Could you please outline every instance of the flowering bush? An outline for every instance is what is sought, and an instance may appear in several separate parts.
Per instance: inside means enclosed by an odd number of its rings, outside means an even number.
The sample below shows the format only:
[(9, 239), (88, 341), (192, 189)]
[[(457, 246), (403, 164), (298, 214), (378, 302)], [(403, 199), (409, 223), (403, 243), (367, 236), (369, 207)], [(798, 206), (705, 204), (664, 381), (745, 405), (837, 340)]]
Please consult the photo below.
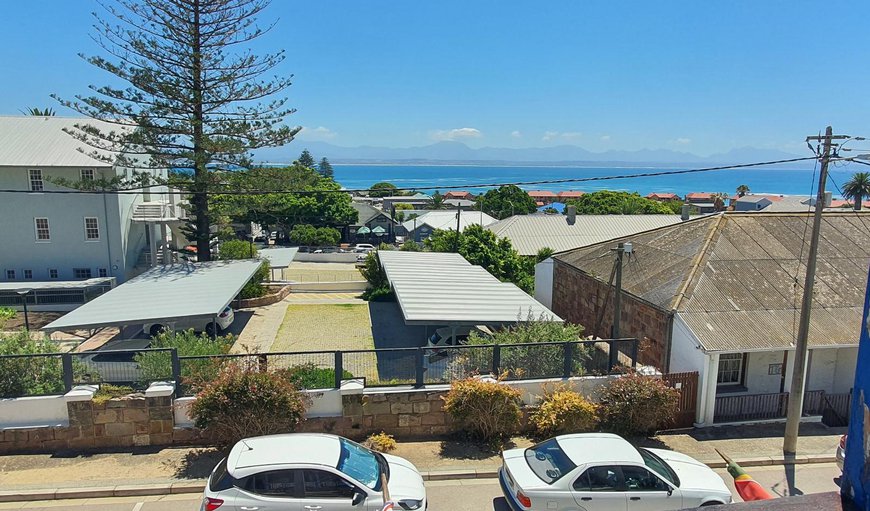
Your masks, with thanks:
[(393, 436), (382, 431), (377, 434), (373, 434), (368, 437), (363, 444), (366, 447), (375, 451), (382, 452), (389, 452), (395, 450), (397, 446), (397, 443)]
[(586, 400), (582, 395), (565, 387), (560, 387), (544, 396), (539, 408), (530, 415), (530, 423), (538, 436), (547, 437), (568, 433), (590, 432), (596, 428), (598, 421), (596, 405)]

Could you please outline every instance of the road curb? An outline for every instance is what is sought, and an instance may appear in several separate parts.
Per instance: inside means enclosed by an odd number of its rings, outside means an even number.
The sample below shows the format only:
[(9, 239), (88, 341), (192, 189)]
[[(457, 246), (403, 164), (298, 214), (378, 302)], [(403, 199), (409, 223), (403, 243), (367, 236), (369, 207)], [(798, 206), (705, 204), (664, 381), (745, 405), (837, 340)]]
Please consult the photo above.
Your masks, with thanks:
[[(97, 487), (15, 490), (0, 491), (0, 502), (11, 502), (117, 497), (142, 496), (153, 496), (175, 494), (201, 493), (205, 487), (206, 480), (192, 480), (188, 481), (145, 485), (125, 485)], [(799, 455), (794, 457), (775, 456), (744, 458), (735, 461), (743, 467), (773, 466), (778, 465), (825, 463), (835, 463), (836, 457), (832, 455)], [(473, 470), (449, 470), (420, 472), (425, 481), (442, 481), (468, 479), (488, 479), (497, 477), (498, 469), (477, 469)], [(723, 460), (700, 460), (710, 467), (716, 469), (726, 467)]]

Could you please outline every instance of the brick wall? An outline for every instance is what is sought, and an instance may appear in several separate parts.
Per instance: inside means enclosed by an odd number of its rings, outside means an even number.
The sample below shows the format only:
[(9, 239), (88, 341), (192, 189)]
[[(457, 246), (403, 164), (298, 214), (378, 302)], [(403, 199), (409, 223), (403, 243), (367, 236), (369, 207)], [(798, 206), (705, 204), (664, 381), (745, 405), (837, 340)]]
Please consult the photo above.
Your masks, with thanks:
[[(554, 266), (552, 305), (553, 312), (568, 321), (583, 325), (586, 329), (585, 333), (599, 336), (605, 338), (610, 337), (613, 321), (613, 292), (607, 295), (608, 284), (592, 277), (556, 259)], [(668, 314), (650, 305), (627, 294), (623, 294), (620, 324), (620, 337), (632, 337), (641, 340), (639, 359), (641, 364), (664, 368), (666, 364), (668, 333)], [(600, 317), (601, 319), (599, 329), (594, 328)], [(604, 305), (603, 316), (601, 309)]]

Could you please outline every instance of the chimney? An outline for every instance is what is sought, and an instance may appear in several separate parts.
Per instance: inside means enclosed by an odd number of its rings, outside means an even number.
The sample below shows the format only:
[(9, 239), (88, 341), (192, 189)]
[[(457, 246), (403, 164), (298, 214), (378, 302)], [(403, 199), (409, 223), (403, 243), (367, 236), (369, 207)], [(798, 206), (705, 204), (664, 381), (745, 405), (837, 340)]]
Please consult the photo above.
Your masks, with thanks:
[(824, 207), (829, 208), (831, 207), (832, 201), (832, 192), (830, 191), (825, 191)]
[(566, 211), (567, 223), (570, 225), (574, 225), (576, 220), (576, 207), (573, 205), (566, 206)]
[(686, 203), (682, 205), (681, 212), (681, 221), (685, 221), (689, 220), (690, 214), (690, 208), (691, 208), (690, 204)]

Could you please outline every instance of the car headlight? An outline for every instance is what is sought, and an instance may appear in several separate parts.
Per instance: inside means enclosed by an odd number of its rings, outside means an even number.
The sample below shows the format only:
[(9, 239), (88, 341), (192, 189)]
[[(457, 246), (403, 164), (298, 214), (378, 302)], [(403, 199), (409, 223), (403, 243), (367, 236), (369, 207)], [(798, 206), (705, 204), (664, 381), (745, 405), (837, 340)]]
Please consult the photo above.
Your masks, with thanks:
[(412, 499), (403, 499), (398, 502), (401, 507), (406, 510), (416, 510), (421, 508), (423, 504), (423, 499), (418, 500)]

